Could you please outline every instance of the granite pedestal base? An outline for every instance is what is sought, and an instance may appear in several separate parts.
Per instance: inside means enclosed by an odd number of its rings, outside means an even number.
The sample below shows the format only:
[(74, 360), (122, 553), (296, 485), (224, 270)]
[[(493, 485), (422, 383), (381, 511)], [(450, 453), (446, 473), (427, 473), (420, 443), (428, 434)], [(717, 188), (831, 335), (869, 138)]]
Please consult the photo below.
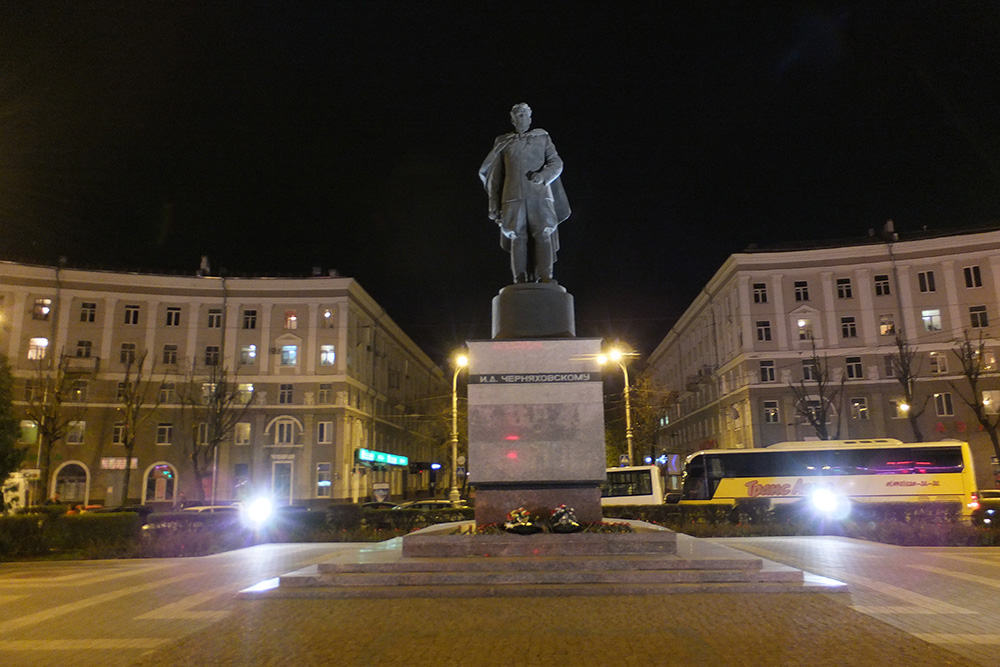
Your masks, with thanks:
[(503, 524), (506, 520), (507, 512), (522, 506), (530, 511), (540, 510), (545, 514), (560, 505), (566, 505), (574, 510), (577, 521), (585, 523), (601, 522), (602, 518), (601, 495), (599, 487), (592, 483), (579, 485), (478, 485), (476, 491), (475, 515), (476, 525)]
[(601, 520), (600, 485), (605, 478), (603, 391), (600, 366), (597, 360), (601, 346), (600, 339), (551, 339), (474, 341), (469, 343), (469, 471), (477, 490), (476, 517), (477, 524), (502, 523), (509, 511), (521, 507), (531, 510), (550, 510), (563, 504), (573, 508), (579, 521)]
[(492, 338), (496, 340), (543, 338), (569, 338), (575, 336), (575, 317), (573, 297), (564, 288), (554, 283), (523, 283), (511, 285), (502, 289), (492, 301)]

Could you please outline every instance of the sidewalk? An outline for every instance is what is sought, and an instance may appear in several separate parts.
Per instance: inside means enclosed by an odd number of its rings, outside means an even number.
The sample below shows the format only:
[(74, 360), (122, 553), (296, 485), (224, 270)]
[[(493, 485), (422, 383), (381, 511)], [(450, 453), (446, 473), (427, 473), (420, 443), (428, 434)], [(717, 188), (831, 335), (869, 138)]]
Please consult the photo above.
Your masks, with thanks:
[(169, 647), (161, 648), (137, 663), (144, 666), (264, 665), (411, 666), (589, 666), (756, 666), (963, 667), (975, 664), (848, 608), (850, 595), (802, 594), (717, 594), (544, 598), (290, 600), (286, 599), (240, 600), (232, 616)]

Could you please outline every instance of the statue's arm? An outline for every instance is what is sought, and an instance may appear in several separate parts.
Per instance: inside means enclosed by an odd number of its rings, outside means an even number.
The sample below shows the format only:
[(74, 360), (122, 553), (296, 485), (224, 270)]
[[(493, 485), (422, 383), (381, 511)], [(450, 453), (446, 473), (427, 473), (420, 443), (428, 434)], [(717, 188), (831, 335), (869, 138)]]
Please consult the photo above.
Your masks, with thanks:
[(563, 162), (557, 152), (553, 142), (546, 132), (545, 154), (545, 158), (543, 166), (537, 173), (541, 176), (545, 185), (549, 185), (559, 177), (563, 170)]

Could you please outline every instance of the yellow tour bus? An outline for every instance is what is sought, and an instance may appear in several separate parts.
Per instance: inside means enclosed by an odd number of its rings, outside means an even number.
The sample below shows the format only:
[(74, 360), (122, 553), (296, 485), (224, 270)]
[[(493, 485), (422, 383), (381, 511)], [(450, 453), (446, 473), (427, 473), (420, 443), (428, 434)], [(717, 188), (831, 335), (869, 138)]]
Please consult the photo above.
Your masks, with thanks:
[(702, 450), (686, 457), (680, 501), (733, 504), (744, 498), (766, 498), (775, 503), (809, 500), (816, 509), (831, 515), (846, 515), (852, 502), (957, 502), (961, 504), (963, 517), (967, 519), (978, 506), (976, 481), (968, 443), (957, 441), (906, 443), (893, 439), (785, 442), (757, 449)]

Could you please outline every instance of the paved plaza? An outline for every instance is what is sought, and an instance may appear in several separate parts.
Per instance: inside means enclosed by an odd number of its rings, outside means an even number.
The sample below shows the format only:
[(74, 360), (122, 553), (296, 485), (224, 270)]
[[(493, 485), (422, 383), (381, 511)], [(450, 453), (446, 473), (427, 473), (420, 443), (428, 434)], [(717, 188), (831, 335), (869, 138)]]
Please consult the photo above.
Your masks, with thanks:
[(203, 558), (118, 561), (0, 564), (0, 663), (6, 666), (233, 665), (644, 665), (869, 665), (890, 666), (995, 665), (1000, 639), (1000, 549), (902, 548), (837, 538), (751, 538), (719, 542), (850, 584), (850, 594), (690, 594), (643, 596), (350, 600), (236, 599), (235, 593), (251, 584), (334, 556), (344, 545), (264, 545)]

